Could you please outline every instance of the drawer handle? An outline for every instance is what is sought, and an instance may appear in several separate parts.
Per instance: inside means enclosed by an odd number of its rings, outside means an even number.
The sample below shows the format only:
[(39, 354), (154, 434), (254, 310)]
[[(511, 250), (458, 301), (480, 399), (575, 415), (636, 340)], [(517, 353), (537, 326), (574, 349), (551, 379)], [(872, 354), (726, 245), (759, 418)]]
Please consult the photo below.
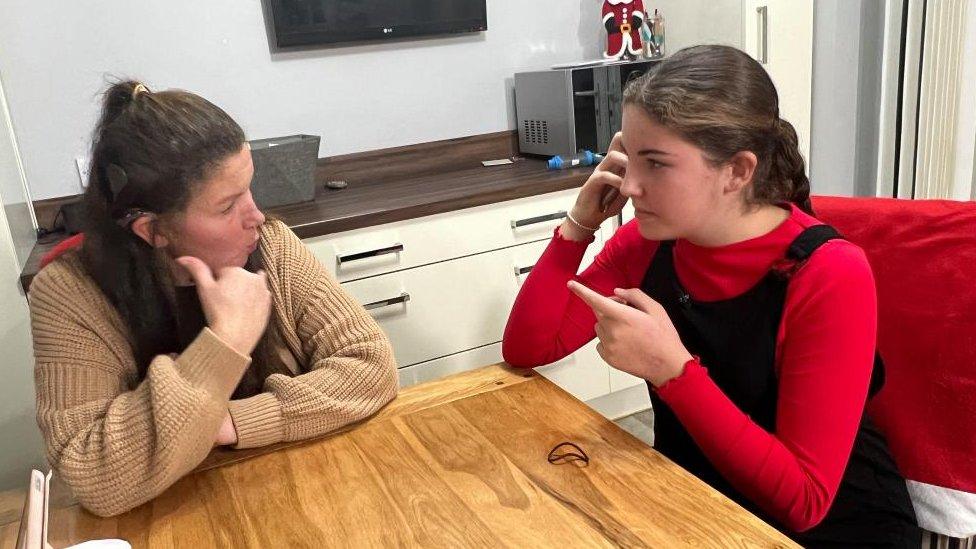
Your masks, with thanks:
[(516, 276), (520, 276), (530, 272), (534, 267), (536, 265), (532, 265), (528, 266), (518, 267), (516, 266), (514, 270)]
[(391, 254), (403, 252), (404, 248), (403, 244), (398, 243), (391, 246), (367, 251), (337, 256), (337, 262), (340, 267), (342, 264), (359, 260)]
[(366, 304), (363, 306), (365, 310), (373, 310), (394, 305), (406, 303), (411, 300), (408, 292), (402, 292), (399, 296)]
[(567, 211), (559, 211), (557, 212), (541, 216), (517, 220), (511, 220), (511, 228), (514, 229), (525, 226), (557, 220), (564, 219), (567, 215)]
[(575, 97), (594, 97), (598, 94), (596, 90), (586, 90), (584, 91), (575, 91), (574, 94)]

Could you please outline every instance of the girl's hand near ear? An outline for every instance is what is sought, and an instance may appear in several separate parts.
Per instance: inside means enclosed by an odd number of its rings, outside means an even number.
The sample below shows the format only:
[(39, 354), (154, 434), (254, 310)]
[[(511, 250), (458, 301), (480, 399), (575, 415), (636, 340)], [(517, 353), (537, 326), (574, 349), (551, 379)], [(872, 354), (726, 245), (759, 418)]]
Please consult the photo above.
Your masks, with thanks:
[[(627, 167), (628, 158), (623, 146), (620, 132), (614, 136), (605, 159), (599, 164), (580, 190), (575, 204), (570, 212), (572, 216), (580, 225), (594, 229), (599, 227), (604, 221), (619, 214), (628, 199), (619, 193)], [(587, 239), (592, 232), (578, 226), (568, 219), (559, 229), (564, 238), (577, 241)]]

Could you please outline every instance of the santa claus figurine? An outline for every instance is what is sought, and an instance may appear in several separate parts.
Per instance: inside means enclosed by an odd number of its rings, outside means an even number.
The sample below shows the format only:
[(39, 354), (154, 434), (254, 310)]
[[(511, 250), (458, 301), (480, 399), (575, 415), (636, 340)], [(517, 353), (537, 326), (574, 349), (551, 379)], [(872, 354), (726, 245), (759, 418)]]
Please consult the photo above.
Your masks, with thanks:
[(608, 45), (604, 57), (608, 59), (617, 59), (625, 57), (637, 57), (642, 48), (640, 29), (645, 16), (642, 0), (604, 0), (602, 12), (604, 25), (608, 33)]

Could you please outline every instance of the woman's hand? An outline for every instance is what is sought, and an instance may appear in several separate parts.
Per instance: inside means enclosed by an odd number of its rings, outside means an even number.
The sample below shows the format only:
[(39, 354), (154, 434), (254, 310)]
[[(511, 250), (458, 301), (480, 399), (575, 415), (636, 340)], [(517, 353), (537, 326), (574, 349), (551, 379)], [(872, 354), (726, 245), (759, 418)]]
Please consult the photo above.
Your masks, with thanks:
[(615, 289), (615, 297), (605, 297), (575, 281), (569, 281), (568, 288), (591, 307), (597, 319), (596, 334), (600, 341), (596, 350), (606, 362), (617, 369), (650, 381), (656, 388), (682, 374), (687, 361), (694, 359), (683, 344), (673, 324), (662, 306), (638, 289)]
[(189, 272), (195, 282), (202, 307), (210, 328), (219, 338), (243, 355), (250, 355), (265, 331), (270, 316), (271, 304), (271, 296), (267, 282), (267, 274), (263, 271), (252, 273), (238, 267), (229, 267), (221, 269), (215, 274), (202, 260), (191, 256), (184, 256), (175, 260)]
[(230, 413), (228, 411), (217, 433), (215, 440), (215, 446), (224, 446), (237, 444), (238, 438), (236, 430)]
[[(606, 220), (619, 214), (628, 199), (619, 193), (627, 167), (628, 158), (622, 144), (621, 134), (618, 132), (613, 138), (607, 154), (581, 188), (571, 212), (572, 217), (584, 227), (597, 228)], [(559, 230), (564, 237), (577, 241), (587, 239), (591, 233), (567, 220)]]

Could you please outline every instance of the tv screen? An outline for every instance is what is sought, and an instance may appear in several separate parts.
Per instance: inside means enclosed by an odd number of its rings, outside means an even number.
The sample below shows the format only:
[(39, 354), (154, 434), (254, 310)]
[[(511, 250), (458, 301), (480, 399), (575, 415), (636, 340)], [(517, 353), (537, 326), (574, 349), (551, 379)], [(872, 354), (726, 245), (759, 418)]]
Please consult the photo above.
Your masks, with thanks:
[(282, 47), (320, 45), (390, 39), (404, 37), (486, 31), (487, 27), (487, 13), (486, 0), (269, 0), (276, 45)]

